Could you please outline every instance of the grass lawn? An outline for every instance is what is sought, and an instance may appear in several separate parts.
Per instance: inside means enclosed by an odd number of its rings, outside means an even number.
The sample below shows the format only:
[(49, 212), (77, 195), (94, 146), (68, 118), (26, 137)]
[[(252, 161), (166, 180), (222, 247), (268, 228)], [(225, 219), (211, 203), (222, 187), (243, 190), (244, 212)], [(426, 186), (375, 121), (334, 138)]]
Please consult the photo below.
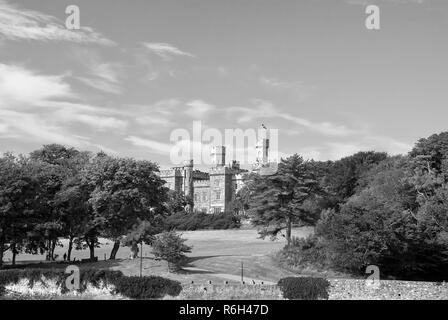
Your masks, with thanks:
[[(257, 281), (276, 282), (282, 277), (294, 274), (277, 266), (271, 259), (271, 255), (282, 248), (285, 244), (285, 238), (280, 238), (275, 241), (258, 239), (257, 231), (252, 229), (241, 230), (222, 230), (190, 231), (181, 233), (187, 240), (187, 244), (194, 248), (189, 255), (189, 264), (183, 272), (176, 274), (168, 273), (166, 262), (155, 260), (151, 253), (151, 247), (143, 246), (143, 275), (157, 275), (166, 277), (186, 283), (193, 281), (197, 283), (205, 283), (209, 281), (216, 283), (221, 283), (225, 281), (236, 282), (240, 280), (241, 272), (241, 262), (243, 262), (245, 280), (250, 282), (252, 278)], [(140, 269), (140, 259), (132, 260), (128, 259), (130, 252), (129, 247), (123, 247), (119, 250), (116, 261), (104, 261), (104, 255), (109, 256), (113, 244), (103, 238), (101, 247), (96, 249), (96, 256), (101, 260), (97, 263), (84, 263), (81, 267), (107, 268), (121, 271), (127, 275), (139, 275)], [(17, 257), (18, 264), (38, 263), (39, 267), (50, 267), (65, 268), (65, 264), (57, 263), (44, 263), (44, 255), (32, 255), (22, 254)], [(293, 229), (293, 236), (304, 237), (312, 233), (312, 228)], [(89, 257), (88, 249), (79, 251), (73, 251), (73, 256), (78, 260)], [(67, 248), (66, 241), (63, 241), (63, 247), (57, 247), (56, 252), (59, 261)], [(7, 264), (10, 255), (6, 254), (4, 260)]]

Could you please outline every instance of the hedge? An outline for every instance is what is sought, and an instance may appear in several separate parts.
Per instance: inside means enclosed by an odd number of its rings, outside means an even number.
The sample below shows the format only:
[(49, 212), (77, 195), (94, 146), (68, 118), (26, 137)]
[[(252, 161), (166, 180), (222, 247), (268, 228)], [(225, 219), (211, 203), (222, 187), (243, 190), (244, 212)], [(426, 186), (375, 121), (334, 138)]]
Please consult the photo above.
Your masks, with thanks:
[(278, 285), (283, 294), (284, 298), (292, 300), (307, 300), (328, 299), (328, 291), (330, 284), (327, 280), (322, 278), (306, 277), (287, 277), (279, 280)]
[[(164, 278), (155, 276), (143, 277), (125, 277), (121, 271), (94, 269), (80, 269), (80, 288), (79, 292), (84, 292), (87, 288), (88, 283), (98, 288), (101, 283), (107, 286), (112, 285), (116, 288), (114, 294), (119, 294), (132, 299), (156, 299), (161, 298), (166, 295), (177, 296), (181, 292), (182, 288), (179, 282)], [(36, 281), (41, 281), (42, 277), (55, 280), (58, 286), (62, 288), (62, 294), (69, 292), (65, 286), (65, 282), (68, 276), (62, 269), (25, 269), (23, 270), (10, 270), (0, 271), (0, 297), (6, 293), (5, 286), (12, 284), (16, 284), (22, 279), (28, 279), (30, 288)]]
[(233, 214), (228, 213), (210, 214), (203, 213), (199, 212), (190, 214), (179, 212), (167, 217), (165, 223), (168, 230), (173, 230), (190, 231), (194, 230), (215, 229), (232, 229), (239, 228), (241, 225), (240, 218)]

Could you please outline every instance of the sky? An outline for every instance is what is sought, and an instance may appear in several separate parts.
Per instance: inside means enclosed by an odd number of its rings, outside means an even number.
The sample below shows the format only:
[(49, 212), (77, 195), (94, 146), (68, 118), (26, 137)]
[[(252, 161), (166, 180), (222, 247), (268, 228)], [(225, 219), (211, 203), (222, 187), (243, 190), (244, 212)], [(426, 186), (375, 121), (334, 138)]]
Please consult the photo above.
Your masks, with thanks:
[[(271, 129), (278, 129), (278, 152), (282, 157), (296, 153), (318, 160), (335, 160), (359, 151), (374, 150), (397, 154), (408, 152), (418, 139), (447, 130), (448, 72), (448, 2), (443, 0), (225, 0), (129, 0), (0, 0), (0, 152), (28, 153), (46, 144), (57, 143), (85, 150), (102, 151), (118, 156), (152, 160), (167, 168), (173, 164), (170, 155), (173, 145), (170, 134), (178, 128), (193, 132), (193, 121), (200, 121), (202, 126), (223, 132), (227, 129), (257, 129), (262, 123)], [(380, 10), (380, 30), (367, 30), (365, 7), (374, 3)], [(69, 4), (80, 8), (80, 30), (68, 30), (65, 23)]]

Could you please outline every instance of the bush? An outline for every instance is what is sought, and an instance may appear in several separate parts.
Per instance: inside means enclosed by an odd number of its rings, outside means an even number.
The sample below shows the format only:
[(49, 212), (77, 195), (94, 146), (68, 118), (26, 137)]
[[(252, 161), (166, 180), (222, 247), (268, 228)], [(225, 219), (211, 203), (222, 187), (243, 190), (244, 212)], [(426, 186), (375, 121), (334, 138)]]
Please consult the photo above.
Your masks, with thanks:
[[(80, 276), (80, 288), (79, 292), (84, 292), (87, 288), (88, 283), (98, 288), (102, 284), (106, 286), (113, 285), (115, 288), (115, 292), (132, 299), (155, 299), (160, 298), (167, 294), (173, 296), (177, 296), (182, 289), (180, 283), (167, 279), (153, 276), (149, 277), (125, 277), (121, 271), (94, 269), (81, 269)], [(22, 279), (28, 279), (30, 287), (37, 281), (41, 281), (42, 277), (55, 280), (58, 286), (62, 288), (61, 292), (65, 294), (68, 290), (65, 285), (65, 281), (69, 275), (65, 273), (65, 270), (59, 269), (27, 269), (23, 270), (12, 270), (0, 271), (0, 296), (5, 295), (5, 286), (11, 284), (17, 284)]]
[(154, 254), (156, 258), (160, 258), (167, 261), (169, 265), (170, 271), (177, 271), (186, 258), (185, 253), (191, 252), (191, 248), (184, 243), (186, 239), (181, 238), (181, 236), (177, 234), (173, 231), (162, 233), (156, 236), (152, 244)]
[(293, 237), (290, 247), (283, 248), (278, 255), (280, 262), (288, 267), (301, 268), (305, 268), (309, 266), (322, 269), (327, 268), (329, 264), (327, 255), (326, 246), (323, 239), (311, 234), (306, 239)]
[(307, 300), (328, 299), (328, 289), (330, 284), (327, 280), (322, 278), (304, 277), (287, 277), (279, 280), (278, 285), (283, 294), (284, 298), (292, 300)]
[(16, 284), (22, 279), (28, 279), (30, 286), (33, 286), (35, 282), (41, 281), (42, 277), (44, 277), (47, 279), (55, 279), (59, 286), (63, 286), (64, 283), (67, 276), (64, 272), (64, 270), (54, 269), (32, 269), (16, 270), (8, 270), (0, 271), (0, 293), (4, 294), (5, 290), (5, 286), (9, 284)]
[(172, 215), (167, 218), (165, 222), (168, 230), (177, 230), (188, 231), (204, 229), (232, 229), (239, 228), (241, 224), (239, 217), (229, 213), (209, 214), (199, 212), (191, 214), (185, 214), (184, 212), (180, 212)]
[(181, 292), (182, 288), (179, 282), (155, 276), (149, 277), (124, 277), (120, 278), (116, 284), (116, 290), (123, 295), (133, 299), (154, 299), (161, 298), (166, 295), (177, 296)]

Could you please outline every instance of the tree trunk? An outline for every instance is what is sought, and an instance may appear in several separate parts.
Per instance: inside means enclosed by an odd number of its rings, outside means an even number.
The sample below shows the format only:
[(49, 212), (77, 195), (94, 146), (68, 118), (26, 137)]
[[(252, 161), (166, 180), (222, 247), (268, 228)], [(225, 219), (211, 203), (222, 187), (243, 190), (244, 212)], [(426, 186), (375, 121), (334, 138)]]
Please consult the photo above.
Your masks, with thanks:
[(2, 268), (3, 264), (4, 247), (4, 245), (3, 241), (0, 241), (0, 269)]
[(46, 256), (46, 261), (50, 261), (51, 259), (51, 244), (50, 240), (45, 241), (47, 242), (46, 246), (47, 248), (46, 247), (47, 251)]
[(116, 255), (119, 249), (120, 245), (120, 241), (116, 241), (115, 240), (114, 245), (111, 252), (109, 260), (110, 258), (110, 260), (114, 260), (116, 259)]
[(70, 236), (69, 241), (68, 248), (67, 257), (67, 261), (70, 262), (71, 260), (71, 254), (73, 247), (73, 241), (74, 237)]
[(52, 240), (51, 243), (51, 261), (55, 261), (55, 257), (54, 254), (57, 240)]
[(90, 252), (90, 260), (93, 261), (94, 261), (95, 255), (95, 243), (93, 239), (90, 243), (89, 241), (88, 244)]
[(291, 233), (292, 225), (291, 218), (292, 217), (288, 216), (286, 218), (286, 234), (287, 246), (289, 247), (291, 243)]
[(11, 248), (12, 256), (12, 265), (16, 265), (16, 257), (17, 253), (16, 248), (16, 244), (14, 243), (12, 243), (10, 247)]

